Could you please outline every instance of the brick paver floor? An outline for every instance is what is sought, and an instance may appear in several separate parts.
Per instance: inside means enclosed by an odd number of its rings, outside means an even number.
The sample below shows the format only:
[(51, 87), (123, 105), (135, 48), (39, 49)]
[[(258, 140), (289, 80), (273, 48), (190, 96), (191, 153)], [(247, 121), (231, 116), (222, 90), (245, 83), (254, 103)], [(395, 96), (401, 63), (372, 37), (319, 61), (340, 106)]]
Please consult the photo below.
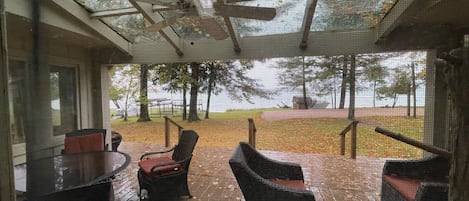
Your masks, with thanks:
[[(385, 159), (377, 158), (358, 157), (355, 161), (344, 156), (334, 155), (306, 154), (296, 153), (288, 153), (273, 151), (260, 151), (268, 157), (278, 160), (298, 163), (302, 166), (305, 178), (305, 182), (314, 193), (317, 201), (340, 201), (379, 200), (379, 194), (381, 186), (381, 172)], [(229, 166), (228, 161), (234, 149), (210, 147), (196, 147), (189, 171), (189, 187), (194, 198), (190, 200), (214, 201), (235, 200), (243, 200), (243, 197)], [(138, 186), (136, 174), (138, 167), (137, 165), (140, 155), (146, 151), (155, 151), (165, 149), (162, 145), (123, 142), (118, 150), (127, 153), (132, 157), (131, 165), (123, 171), (117, 175), (114, 181), (114, 186), (116, 197), (116, 201), (131, 201), (138, 200), (137, 192)]]

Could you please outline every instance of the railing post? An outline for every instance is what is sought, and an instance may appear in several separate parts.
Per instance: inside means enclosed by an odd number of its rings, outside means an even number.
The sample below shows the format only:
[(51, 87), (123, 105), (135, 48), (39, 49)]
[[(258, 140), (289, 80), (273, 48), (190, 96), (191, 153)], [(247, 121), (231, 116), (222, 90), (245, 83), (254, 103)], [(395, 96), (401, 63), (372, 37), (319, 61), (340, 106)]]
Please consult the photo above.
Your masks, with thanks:
[(341, 134), (340, 149), (340, 153), (341, 155), (345, 155), (345, 146), (346, 138), (345, 134)]
[(178, 136), (180, 139), (183, 129), (183, 127), (178, 126)]
[(254, 122), (252, 118), (248, 118), (249, 126), (249, 144), (253, 147), (255, 148), (256, 140), (256, 128)]
[(164, 116), (165, 122), (165, 145), (166, 147), (170, 147), (170, 126), (169, 124), (170, 122), (167, 116)]
[(356, 154), (357, 138), (357, 127), (358, 121), (353, 121), (352, 130), (351, 129), (352, 134), (351, 139), (351, 157), (352, 159), (356, 159)]

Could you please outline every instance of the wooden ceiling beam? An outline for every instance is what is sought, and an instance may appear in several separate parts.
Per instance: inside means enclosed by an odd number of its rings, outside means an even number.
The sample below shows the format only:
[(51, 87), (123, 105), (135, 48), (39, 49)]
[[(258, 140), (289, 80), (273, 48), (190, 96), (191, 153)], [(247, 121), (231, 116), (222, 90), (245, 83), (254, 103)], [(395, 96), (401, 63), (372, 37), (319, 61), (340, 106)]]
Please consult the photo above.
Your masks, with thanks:
[(231, 22), (230, 17), (226, 16), (223, 16), (224, 20), (229, 32), (230, 36), (231, 39), (234, 47), (233, 48), (236, 53), (240, 53), (241, 52), (241, 48), (240, 47), (237, 39), (237, 35), (235, 31), (232, 23)]
[[(110, 17), (126, 15), (137, 14), (141, 12), (138, 9), (134, 8), (125, 8), (123, 9), (118, 9), (114, 10), (102, 11), (95, 12), (90, 14), (90, 16), (92, 19), (99, 18)], [(153, 4), (152, 11), (155, 12), (169, 10), (171, 10), (172, 9), (164, 6), (154, 5)]]
[(305, 49), (306, 49), (308, 45), (307, 44), (308, 38), (310, 31), (312, 22), (316, 7), (317, 3), (317, 0), (308, 0), (307, 3), (306, 9), (305, 10), (305, 14), (303, 19), (302, 28), (302, 36), (301, 41), (299, 47), (304, 50)]
[(400, 0), (396, 2), (396, 3), (381, 21), (376, 28), (375, 42), (379, 43), (385, 40), (390, 34), (395, 29), (401, 25), (416, 24), (412, 22), (414, 22), (417, 20), (417, 16), (421, 13), (441, 2), (442, 1), (426, 0)]
[[(153, 8), (152, 4), (151, 4), (144, 2), (138, 2), (135, 0), (130, 0), (130, 2), (135, 8), (141, 12), (144, 17), (149, 23), (154, 24), (162, 20), (165, 20), (159, 15), (155, 15), (152, 10)], [(182, 50), (180, 48), (175, 42), (175, 41), (180, 39), (179, 38), (169, 27), (159, 31), (158, 32), (176, 51), (176, 52), (179, 56), (183, 56), (184, 54)]]

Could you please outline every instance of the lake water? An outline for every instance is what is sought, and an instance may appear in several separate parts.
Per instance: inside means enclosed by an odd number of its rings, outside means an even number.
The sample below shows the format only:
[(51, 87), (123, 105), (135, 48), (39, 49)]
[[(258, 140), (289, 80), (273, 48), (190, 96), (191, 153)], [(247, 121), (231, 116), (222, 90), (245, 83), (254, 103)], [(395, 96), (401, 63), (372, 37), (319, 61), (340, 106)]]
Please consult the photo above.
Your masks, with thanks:
[[(293, 91), (280, 91), (278, 95), (271, 96), (271, 99), (266, 99), (255, 97), (252, 98), (252, 103), (245, 101), (238, 102), (229, 98), (226, 94), (222, 93), (218, 95), (211, 95), (210, 111), (215, 112), (223, 112), (232, 109), (243, 109), (266, 108), (273, 108), (285, 105), (292, 107), (293, 103), (292, 100), (293, 96), (301, 96), (301, 94)], [(356, 98), (355, 103), (356, 107), (373, 107), (373, 94), (371, 90), (366, 91), (361, 91), (356, 93)], [(178, 94), (172, 94), (164, 92), (157, 93), (149, 93), (149, 99), (160, 98), (167, 98), (173, 100), (181, 100), (182, 96)], [(417, 106), (424, 106), (425, 98), (424, 89), (417, 89)], [(392, 100), (388, 99), (389, 100), (376, 100), (376, 107), (392, 106)], [(398, 97), (398, 100), (395, 106), (407, 106), (407, 97), (402, 95)], [(207, 94), (199, 94), (198, 102), (199, 102), (205, 110), (206, 104)], [(330, 103), (327, 108), (333, 108), (331, 97), (319, 97), (311, 96), (320, 101), (325, 101)], [(345, 107), (348, 107), (349, 97), (347, 93)], [(339, 100), (339, 94), (337, 94), (337, 103)], [(187, 97), (189, 100), (189, 95)], [(411, 99), (412, 103), (413, 99)]]

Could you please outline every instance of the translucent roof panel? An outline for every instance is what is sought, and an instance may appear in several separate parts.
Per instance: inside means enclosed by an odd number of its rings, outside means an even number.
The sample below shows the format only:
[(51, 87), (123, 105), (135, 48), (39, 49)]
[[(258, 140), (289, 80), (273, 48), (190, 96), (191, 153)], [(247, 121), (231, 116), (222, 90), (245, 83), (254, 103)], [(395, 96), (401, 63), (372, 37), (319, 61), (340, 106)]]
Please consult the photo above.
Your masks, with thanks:
[(126, 8), (131, 8), (133, 7), (129, 0), (74, 0), (78, 3), (83, 6), (88, 10), (92, 12), (121, 9)]
[[(374, 28), (379, 22), (395, 4), (398, 0), (318, 0), (313, 19), (310, 31), (342, 31)], [(268, 21), (239, 18), (232, 17), (231, 19), (237, 32), (241, 37), (280, 34), (297, 33), (301, 31), (308, 0), (254, 0), (250, 1), (242, 1), (234, 4), (243, 6), (276, 8), (276, 15), (273, 20)], [(157, 32), (148, 32), (145, 28), (147, 25), (141, 14), (134, 14), (114, 17), (105, 17), (100, 19), (117, 32), (128, 40), (134, 43), (138, 43), (148, 41), (158, 41), (162, 39)], [(195, 9), (189, 9), (183, 12), (179, 9), (169, 11), (160, 11), (161, 16), (166, 19), (179, 15), (184, 17), (178, 18), (177, 22), (171, 25), (175, 33), (185, 40), (213, 40), (209, 33), (200, 22), (201, 19)], [(129, 8), (133, 7), (129, 0), (74, 0), (92, 13), (95, 12)], [(213, 16), (223, 30), (228, 34), (227, 28), (222, 17), (218, 16)], [(154, 0), (161, 5), (174, 4), (175, 0)]]
[(276, 8), (276, 16), (273, 20), (269, 21), (256, 20), (239, 18), (231, 18), (236, 26), (236, 28), (239, 33), (241, 37), (250, 36), (257, 36), (298, 32), (301, 30), (302, 23), (304, 15), (306, 4), (306, 0), (283, 0), (279, 1), (273, 0), (258, 0), (254, 1), (250, 1), (238, 3), (238, 5), (242, 5), (247, 6)]
[(160, 35), (156, 32), (152, 32), (146, 31), (146, 23), (142, 14), (134, 14), (130, 15), (126, 15), (114, 17), (106, 17), (101, 19), (105, 23), (118, 33), (124, 37), (128, 40), (133, 43), (139, 43), (151, 41), (156, 41), (163, 40)]
[[(348, 30), (367, 29), (375, 27), (386, 13), (390, 10), (397, 0), (318, 0), (310, 31), (341, 31)], [(258, 0), (238, 3), (240, 5), (271, 7), (276, 8), (277, 14), (273, 20), (269, 21), (265, 21), (237, 18), (233, 18), (241, 37), (248, 36), (255, 36), (292, 33), (301, 31), (304, 15), (306, 8), (306, 0), (284, 0), (280, 1), (264, 0)]]
[(390, 9), (397, 0), (319, 0), (316, 9), (313, 19), (313, 23), (311, 27), (311, 31), (341, 31), (348, 30), (367, 29), (375, 27), (381, 19)]

